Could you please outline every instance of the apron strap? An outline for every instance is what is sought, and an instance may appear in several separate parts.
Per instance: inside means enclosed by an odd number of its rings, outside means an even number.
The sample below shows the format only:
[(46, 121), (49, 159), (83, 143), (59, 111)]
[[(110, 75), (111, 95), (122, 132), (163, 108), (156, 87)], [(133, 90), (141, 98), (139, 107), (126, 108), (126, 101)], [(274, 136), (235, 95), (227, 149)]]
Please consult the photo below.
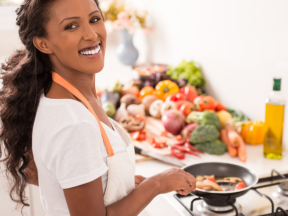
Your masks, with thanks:
[(94, 116), (96, 119), (100, 128), (101, 133), (106, 149), (108, 156), (108, 157), (112, 157), (114, 154), (112, 147), (105, 131), (96, 114), (93, 109), (91, 105), (87, 100), (80, 92), (80, 91), (71, 84), (66, 80), (58, 74), (54, 72), (52, 72), (52, 78), (54, 82), (60, 85), (65, 88), (76, 97), (85, 104), (85, 105), (88, 109)]

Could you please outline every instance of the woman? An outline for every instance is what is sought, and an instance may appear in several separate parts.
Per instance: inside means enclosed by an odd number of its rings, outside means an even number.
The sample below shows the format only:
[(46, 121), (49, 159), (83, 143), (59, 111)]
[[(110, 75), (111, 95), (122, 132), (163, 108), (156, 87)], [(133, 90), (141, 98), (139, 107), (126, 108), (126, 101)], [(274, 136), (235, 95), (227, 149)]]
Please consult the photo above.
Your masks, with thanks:
[[(107, 117), (96, 96), (95, 83), (95, 74), (103, 70), (106, 42), (106, 32), (103, 21), (103, 17), (97, 0), (26, 0), (22, 6), (17, 10), (17, 25), (19, 25), (19, 35), (26, 49), (17, 51), (2, 67), (3, 88), (0, 93), (1, 115), (2, 126), (0, 137), (4, 144), (6, 156), (4, 160), (7, 169), (13, 178), (12, 187), (10, 195), (13, 200), (21, 202), (23, 206), (27, 205), (24, 190), (28, 183), (39, 184), (41, 199), (44, 209), (49, 216), (82, 215), (88, 216), (121, 215), (129, 216), (138, 215), (151, 200), (159, 194), (176, 190), (180, 194), (186, 195), (195, 189), (195, 180), (193, 176), (176, 167), (147, 179), (140, 176), (134, 176), (134, 150), (129, 137), (117, 123)], [(13, 197), (14, 192), (18, 195), (19, 199)], [(35, 160), (36, 167), (32, 168)]]

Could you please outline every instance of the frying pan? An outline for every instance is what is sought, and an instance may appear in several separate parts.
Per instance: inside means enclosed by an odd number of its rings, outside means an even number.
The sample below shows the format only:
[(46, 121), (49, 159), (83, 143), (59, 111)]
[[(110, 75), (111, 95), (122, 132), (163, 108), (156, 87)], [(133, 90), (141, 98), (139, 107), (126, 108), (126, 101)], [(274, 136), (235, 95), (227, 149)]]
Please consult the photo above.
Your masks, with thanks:
[(244, 167), (237, 165), (228, 163), (216, 162), (210, 162), (206, 163), (200, 163), (183, 167), (182, 169), (196, 177), (196, 176), (201, 175), (215, 175), (215, 177), (238, 177), (242, 179), (246, 184), (246, 188), (234, 191), (206, 191), (195, 188), (197, 189), (191, 193), (197, 196), (203, 197), (206, 202), (212, 201), (212, 205), (220, 201), (219, 205), (221, 205), (221, 201), (228, 200), (235, 202), (235, 198), (243, 195), (247, 193), (251, 187), (253, 187), (258, 182), (258, 178), (254, 171), (248, 169)]

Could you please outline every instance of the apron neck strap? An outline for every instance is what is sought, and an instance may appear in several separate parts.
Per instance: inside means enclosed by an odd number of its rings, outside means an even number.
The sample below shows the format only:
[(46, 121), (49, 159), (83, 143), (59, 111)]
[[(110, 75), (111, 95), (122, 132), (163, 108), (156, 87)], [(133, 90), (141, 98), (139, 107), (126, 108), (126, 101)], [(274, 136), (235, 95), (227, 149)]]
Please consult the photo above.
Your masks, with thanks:
[(71, 84), (66, 80), (58, 74), (54, 72), (52, 72), (52, 78), (54, 82), (60, 85), (66, 89), (76, 97), (82, 102), (84, 103), (84, 104), (92, 114), (93, 114), (97, 121), (101, 132), (102, 138), (103, 140), (107, 151), (108, 157), (112, 157), (114, 154), (112, 147), (105, 131), (96, 114), (93, 109), (91, 105), (87, 100), (80, 92), (80, 91)]

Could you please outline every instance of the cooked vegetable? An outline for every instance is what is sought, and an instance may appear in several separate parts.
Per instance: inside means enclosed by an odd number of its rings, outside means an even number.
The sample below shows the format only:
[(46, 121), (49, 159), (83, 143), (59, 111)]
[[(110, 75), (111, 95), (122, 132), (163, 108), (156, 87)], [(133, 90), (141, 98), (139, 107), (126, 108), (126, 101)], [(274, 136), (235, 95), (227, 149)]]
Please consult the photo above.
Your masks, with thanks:
[(174, 68), (171, 66), (170, 65), (168, 72), (167, 70), (167, 75), (168, 75), (174, 79), (184, 79), (188, 81), (188, 83), (194, 86), (203, 86), (205, 85), (205, 81), (203, 77), (199, 66), (196, 66), (194, 62), (193, 61), (187, 62), (184, 59), (178, 66)]
[(151, 105), (149, 109), (149, 112), (152, 117), (156, 118), (160, 118), (161, 116), (161, 106), (163, 105), (163, 101), (160, 99), (158, 99), (154, 101)]
[(206, 188), (206, 187), (210, 189), (210, 190), (219, 191), (223, 191), (223, 190), (217, 183), (207, 180), (202, 181), (204, 182), (199, 181), (199, 183), (197, 180), (196, 184), (196, 188)]
[(110, 101), (106, 101), (106, 102), (102, 104), (102, 107), (105, 111), (107, 115), (107, 116), (112, 117), (115, 115), (116, 110), (114, 104)]
[(220, 111), (219, 111), (215, 114), (217, 114), (220, 120), (222, 128), (226, 127), (225, 126), (225, 122), (226, 123), (228, 119), (232, 119), (232, 115), (228, 112), (224, 110)]
[(218, 115), (212, 112), (206, 111), (202, 112), (194, 112), (190, 113), (186, 119), (186, 121), (187, 123), (196, 122), (200, 124), (201, 125), (211, 125), (215, 126), (218, 130), (221, 130), (221, 123), (219, 118)]
[(229, 141), (229, 144), (233, 147), (237, 147), (240, 145), (241, 139), (240, 141), (241, 137), (237, 132), (232, 129), (228, 129), (227, 132), (227, 137)]
[(213, 97), (209, 96), (199, 96), (194, 99), (194, 103), (199, 111), (210, 110), (215, 110), (215, 107), (216, 103)]
[(131, 94), (127, 94), (123, 96), (122, 96), (120, 100), (121, 103), (125, 103), (126, 104), (126, 108), (127, 107), (132, 104), (139, 104), (139, 100), (138, 99), (135, 95)]
[(194, 100), (197, 96), (198, 98), (198, 94), (197, 91), (195, 87), (191, 85), (189, 85), (182, 87), (180, 90), (181, 94), (182, 92), (190, 102), (194, 102)]
[(200, 143), (204, 143), (210, 141), (216, 140), (219, 136), (219, 133), (217, 129), (212, 125), (200, 125), (192, 132), (190, 142), (194, 144)]
[(145, 116), (145, 108), (144, 104), (140, 104), (138, 105), (136, 104), (132, 104), (128, 106), (127, 109), (128, 113), (131, 115), (135, 117), (140, 116)]
[(237, 149), (238, 151), (238, 155), (239, 159), (243, 162), (246, 162), (247, 158), (247, 156), (245, 144), (241, 136), (240, 139), (240, 143)]
[(241, 135), (245, 142), (245, 143), (252, 144), (259, 144), (263, 143), (264, 139), (265, 133), (264, 123), (261, 121), (249, 121), (245, 123), (244, 124), (241, 131)]
[(120, 121), (121, 118), (127, 118), (129, 114), (128, 113), (127, 109), (126, 108), (126, 104), (124, 103), (123, 102), (117, 110), (115, 115), (115, 119), (117, 122)]
[(196, 179), (196, 188), (205, 190), (206, 191), (212, 190), (215, 191), (233, 191), (242, 189), (246, 187), (246, 185), (241, 178), (235, 177), (215, 178), (215, 176), (214, 175), (208, 176), (209, 175), (205, 175), (203, 176), (197, 176)]
[(222, 129), (220, 132), (221, 141), (226, 144), (227, 148), (228, 151), (231, 157), (233, 157), (237, 156), (237, 151), (236, 147), (234, 147), (230, 144), (227, 136), (227, 132), (226, 129)]
[(211, 140), (213, 141), (208, 141), (203, 143), (199, 143), (195, 145), (196, 148), (206, 153), (216, 155), (220, 155), (224, 154), (227, 150), (226, 144), (225, 144), (219, 140)]
[(161, 115), (164, 115), (165, 112), (169, 110), (176, 110), (176, 107), (175, 102), (171, 101), (166, 101), (162, 104), (161, 109)]
[(154, 95), (149, 95), (145, 96), (142, 100), (142, 104), (143, 103), (145, 107), (145, 111), (147, 115), (148, 113), (150, 116), (149, 109), (151, 105), (154, 101), (158, 100), (158, 98)]
[(243, 182), (239, 182), (235, 187), (236, 190), (240, 190), (244, 188), (246, 188), (246, 184)]
[(165, 81), (160, 81), (156, 86), (155, 88), (156, 92), (156, 96), (160, 99), (164, 101), (166, 100), (166, 99), (170, 94), (177, 93), (179, 92), (179, 88), (177, 84), (169, 80), (163, 80)]

